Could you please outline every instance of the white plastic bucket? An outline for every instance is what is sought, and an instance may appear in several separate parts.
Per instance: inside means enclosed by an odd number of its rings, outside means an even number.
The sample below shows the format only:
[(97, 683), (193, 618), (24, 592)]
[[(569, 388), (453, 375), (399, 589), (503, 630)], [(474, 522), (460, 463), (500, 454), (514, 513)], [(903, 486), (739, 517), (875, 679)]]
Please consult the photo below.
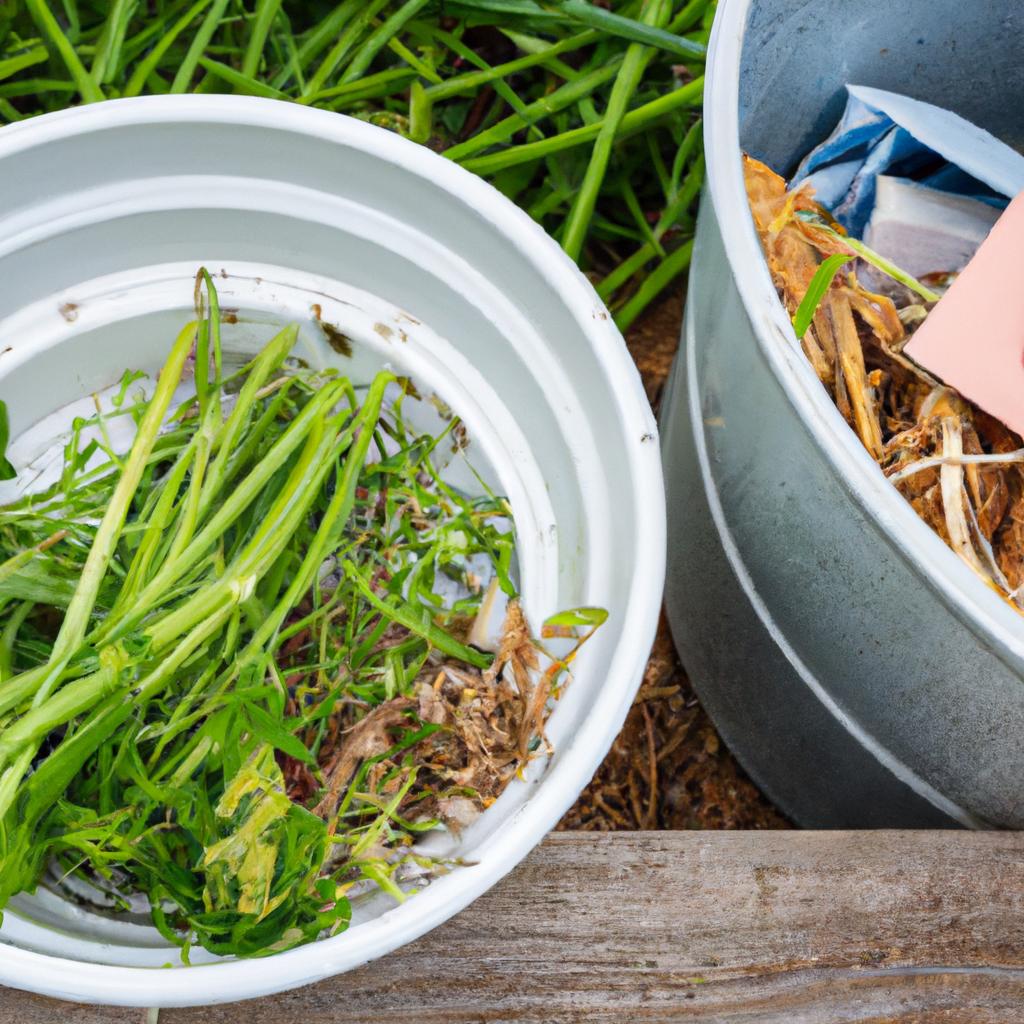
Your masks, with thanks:
[[(560, 608), (594, 604), (610, 610), (609, 620), (584, 650), (547, 727), (554, 754), (536, 761), (461, 838), (456, 852), (471, 863), (439, 878), (399, 907), (378, 899), (358, 908), (354, 926), (338, 936), (267, 958), (164, 970), (180, 958), (151, 927), (78, 908), (43, 889), (8, 908), (0, 934), (0, 983), (74, 1000), (149, 1006), (178, 1006), (249, 998), (301, 985), (352, 968), (414, 939), (453, 915), (502, 877), (553, 827), (592, 775), (617, 733), (635, 693), (655, 629), (664, 575), (664, 502), (655, 426), (622, 338), (587, 281), (551, 239), (492, 187), (422, 147), (356, 120), (274, 101), (222, 96), (149, 98), (105, 103), (43, 117), (0, 130), (0, 388), (16, 436), (64, 404), (114, 382), (125, 368), (155, 369), (192, 305), (192, 275), (201, 263), (217, 274), (222, 307), (239, 310), (225, 343), (242, 351), (269, 337), (273, 324), (299, 320), (306, 357), (338, 363), (357, 380), (385, 362), (437, 393), (463, 418), (496, 487), (509, 496), (517, 523), (524, 608), (533, 627)], [(357, 342), (352, 362), (330, 353), (312, 307)]]

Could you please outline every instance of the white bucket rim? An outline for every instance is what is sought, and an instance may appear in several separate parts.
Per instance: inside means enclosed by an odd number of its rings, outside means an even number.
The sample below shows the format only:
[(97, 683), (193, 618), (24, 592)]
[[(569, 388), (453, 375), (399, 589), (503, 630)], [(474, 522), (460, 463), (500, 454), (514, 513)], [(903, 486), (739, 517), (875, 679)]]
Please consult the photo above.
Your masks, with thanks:
[(357, 148), (445, 189), (474, 210), (548, 277), (590, 342), (592, 354), (611, 384), (623, 436), (629, 440), (636, 489), (632, 496), (636, 559), (618, 642), (599, 696), (570, 742), (565, 744), (523, 807), (497, 828), (476, 853), (478, 862), (443, 876), (413, 898), (355, 929), (302, 947), (255, 960), (232, 960), (182, 969), (165, 970), (80, 962), (0, 944), (0, 983), (43, 994), (85, 1002), (133, 1006), (170, 1007), (228, 1002), (276, 993), (350, 970), (420, 937), (460, 911), (514, 868), (551, 830), (592, 777), (624, 721), (639, 683), (658, 622), (665, 568), (665, 507), (657, 428), (638, 374), (618, 331), (590, 283), (556, 243), (532, 219), (488, 183), (432, 151), (384, 129), (341, 115), (270, 99), (220, 95), (127, 98), (67, 109), (5, 127), (0, 133), (0, 159), (48, 142), (116, 127), (177, 123), (242, 125), (289, 131)]

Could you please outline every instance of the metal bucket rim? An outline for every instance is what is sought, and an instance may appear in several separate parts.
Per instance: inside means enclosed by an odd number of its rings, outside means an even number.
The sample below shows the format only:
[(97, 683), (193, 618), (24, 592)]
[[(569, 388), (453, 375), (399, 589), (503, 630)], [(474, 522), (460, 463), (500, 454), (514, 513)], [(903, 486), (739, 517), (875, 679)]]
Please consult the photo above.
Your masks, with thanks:
[(739, 125), (739, 84), (748, 13), (756, 0), (720, 0), (708, 49), (704, 110), (704, 134), (708, 187), (733, 277), (761, 352), (798, 415), (824, 453), (841, 484), (892, 547), (943, 598), (960, 619), (1018, 673), (1024, 673), (1024, 637), (1020, 613), (979, 578), (916, 514), (911, 506), (888, 480), (833, 404), (802, 351), (791, 322), (777, 294), (757, 236), (744, 185)]

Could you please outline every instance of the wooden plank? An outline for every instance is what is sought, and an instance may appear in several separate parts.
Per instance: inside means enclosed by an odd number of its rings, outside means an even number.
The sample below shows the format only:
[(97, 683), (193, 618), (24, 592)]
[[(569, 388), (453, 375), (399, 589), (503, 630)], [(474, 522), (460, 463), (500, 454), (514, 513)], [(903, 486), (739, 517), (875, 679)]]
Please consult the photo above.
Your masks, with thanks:
[[(454, 920), (411, 946), (360, 970), (302, 990), (232, 1006), (162, 1011), (160, 1024), (439, 1024), (518, 1021), (583, 1022), (755, 1021), (759, 1024), (828, 1024), (833, 1021), (1021, 1021), (1024, 1002), (1024, 834), (954, 832), (654, 832), (553, 835), (510, 877)], [(24, 1024), (107, 1024), (144, 1021), (141, 1011), (70, 1006), (8, 990), (0, 992), (0, 1022)]]

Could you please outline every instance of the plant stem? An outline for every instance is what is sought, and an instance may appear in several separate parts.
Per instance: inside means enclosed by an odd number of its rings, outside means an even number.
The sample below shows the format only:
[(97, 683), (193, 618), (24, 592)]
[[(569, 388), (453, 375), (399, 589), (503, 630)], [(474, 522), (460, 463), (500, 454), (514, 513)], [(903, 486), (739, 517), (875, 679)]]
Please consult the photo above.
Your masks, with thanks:
[(555, 113), (578, 102), (616, 75), (622, 59), (616, 58), (607, 64), (570, 82), (526, 107), (523, 114), (511, 115), (489, 129), (479, 133), (465, 142), (448, 148), (444, 153), (447, 158), (460, 162), (469, 167), (471, 162), (465, 159), (476, 153), (504, 142), (528, 124), (528, 120), (535, 120)]
[(691, 239), (668, 255), (651, 275), (646, 278), (636, 293), (615, 316), (615, 322), (621, 331), (625, 331), (636, 319), (665, 286), (681, 274), (689, 265), (692, 254), (693, 241)]
[(370, 0), (360, 12), (352, 19), (338, 38), (334, 46), (324, 58), (302, 93), (302, 98), (308, 100), (309, 96), (322, 90), (327, 80), (348, 55), (367, 26), (386, 4), (389, 0)]
[(72, 78), (84, 102), (88, 103), (100, 101), (105, 98), (99, 86), (90, 75), (44, 0), (25, 0), (25, 5), (43, 34), (47, 36), (53, 44)]
[[(479, 174), (491, 174), (503, 169), (539, 159), (591, 141), (600, 134), (604, 120), (568, 131), (560, 135), (539, 142), (527, 143), (493, 154), (462, 161), (462, 166)], [(623, 116), (619, 125), (618, 139), (622, 139), (635, 132), (644, 130), (653, 122), (679, 108), (699, 104), (702, 98), (703, 79), (699, 79), (634, 109)], [(444, 156), (450, 156), (452, 151), (446, 151)]]
[(154, 48), (136, 67), (123, 93), (125, 97), (137, 96), (141, 93), (151, 75), (180, 35), (210, 3), (212, 0), (197, 0), (163, 36)]
[(226, 9), (229, 0), (212, 0), (212, 6), (203, 20), (193, 40), (172, 81), (169, 91), (173, 94), (179, 94), (185, 92), (191, 82), (200, 60), (209, 44)]
[[(572, 204), (565, 226), (562, 242), (563, 248), (573, 260), (578, 261), (606, 171), (618, 130), (653, 52), (649, 47), (635, 43), (630, 45), (617, 75), (584, 178)], [(662, 0), (647, 0), (644, 12), (644, 23), (656, 26), (667, 19), (670, 7)]]
[(378, 53), (394, 35), (398, 33), (404, 25), (424, 7), (429, 0), (407, 0), (404, 4), (371, 34), (351, 61), (341, 78), (341, 84), (348, 84), (360, 78)]
[(275, 19), (280, 11), (282, 0), (257, 0), (255, 16), (253, 21), (250, 35), (242, 62), (241, 74), (247, 78), (251, 78), (257, 74), (266, 40)]
[(140, 481), (146, 462), (168, 409), (196, 335), (196, 323), (186, 326), (176, 339), (145, 414), (139, 425), (136, 437), (94, 539), (73, 597), (67, 609), (48, 661), (48, 673), (35, 695), (33, 703), (37, 706), (45, 701), (57, 684), (60, 674), (84, 638), (102, 579), (108, 569), (132, 499)]

